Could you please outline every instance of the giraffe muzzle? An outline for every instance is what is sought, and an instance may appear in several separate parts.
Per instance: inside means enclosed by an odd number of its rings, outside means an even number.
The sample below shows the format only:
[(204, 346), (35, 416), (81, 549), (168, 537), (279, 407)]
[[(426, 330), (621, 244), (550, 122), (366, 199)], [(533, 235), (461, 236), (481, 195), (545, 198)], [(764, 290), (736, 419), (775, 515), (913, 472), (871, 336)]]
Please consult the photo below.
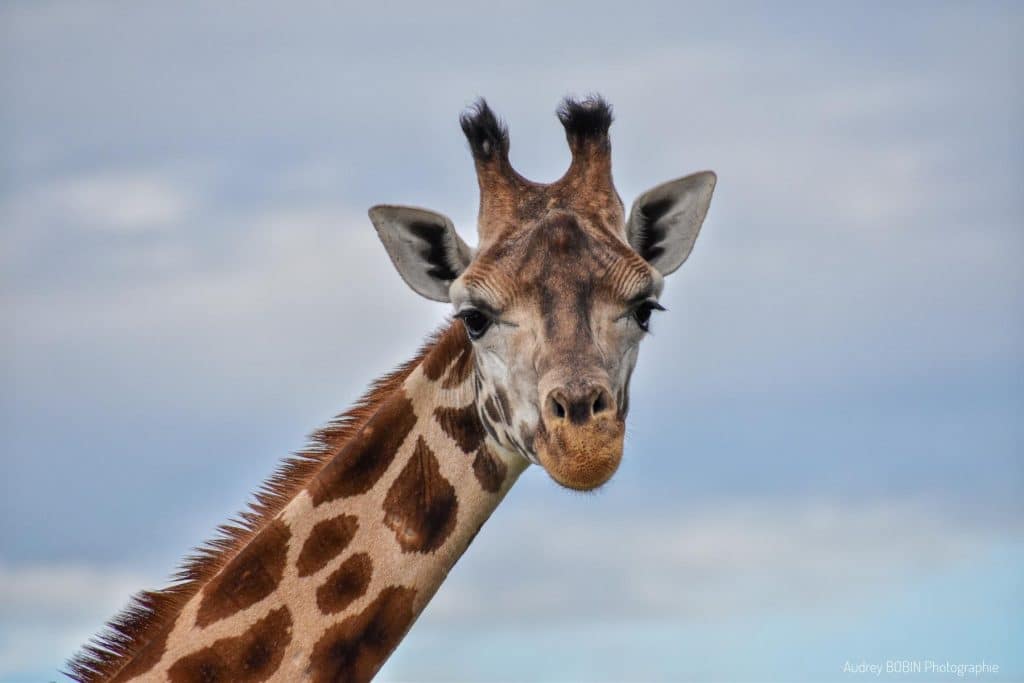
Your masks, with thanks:
[(555, 481), (565, 487), (577, 490), (592, 490), (607, 482), (618, 468), (622, 455), (624, 435), (624, 420), (618, 413), (612, 392), (601, 383), (571, 383), (565, 386), (552, 389), (545, 398), (541, 426), (534, 441), (534, 445), (541, 464)]

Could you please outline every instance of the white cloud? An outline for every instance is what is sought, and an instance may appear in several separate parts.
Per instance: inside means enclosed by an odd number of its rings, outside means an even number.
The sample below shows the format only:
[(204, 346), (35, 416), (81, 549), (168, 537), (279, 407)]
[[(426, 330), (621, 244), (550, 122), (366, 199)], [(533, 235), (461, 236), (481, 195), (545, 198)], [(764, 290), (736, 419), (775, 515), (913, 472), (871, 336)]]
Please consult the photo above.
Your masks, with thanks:
[(186, 219), (193, 208), (193, 194), (175, 180), (150, 171), (128, 170), (92, 172), (65, 177), (37, 185), (16, 195), (2, 208), (8, 227), (20, 232), (49, 228), (132, 234), (172, 227)]
[(958, 565), (970, 565), (974, 557), (1008, 536), (1020, 539), (1020, 529), (998, 530), (951, 515), (936, 502), (884, 501), (852, 504), (826, 501), (800, 500), (721, 503), (690, 509), (672, 508), (624, 518), (611, 518), (591, 509), (567, 508), (513, 512), (488, 526), (429, 610), (430, 620), (440, 622), (470, 622), (500, 614), (507, 620), (597, 617), (609, 619), (670, 617), (684, 621), (730, 616), (750, 616), (764, 611), (853, 610), (863, 596), (882, 597), (887, 591)]
[(65, 210), (77, 216), (82, 223), (104, 230), (136, 232), (171, 225), (182, 220), (190, 209), (188, 197), (177, 188), (159, 178), (149, 178), (135, 174), (84, 177), (70, 180), (55, 190), (55, 198)]

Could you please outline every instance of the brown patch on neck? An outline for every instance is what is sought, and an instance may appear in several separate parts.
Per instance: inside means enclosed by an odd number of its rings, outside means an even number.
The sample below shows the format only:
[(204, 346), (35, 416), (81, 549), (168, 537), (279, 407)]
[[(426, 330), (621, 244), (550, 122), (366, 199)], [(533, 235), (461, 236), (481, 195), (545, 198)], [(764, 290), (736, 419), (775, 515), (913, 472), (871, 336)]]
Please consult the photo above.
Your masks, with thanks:
[(222, 527), (220, 536), (200, 547), (178, 572), (175, 585), (160, 591), (148, 591), (138, 594), (127, 608), (108, 623), (107, 628), (82, 649), (67, 665), (67, 676), (81, 683), (121, 680), (148, 672), (163, 656), (167, 635), (184, 606), (244, 549), (325, 466), (339, 457), (347, 446), (395, 393), (414, 369), (423, 362), (424, 369), (440, 367), (442, 372), (469, 344), (463, 325), (452, 322), (430, 338), (413, 359), (374, 383), (355, 405), (312, 436), (309, 445), (298, 454), (285, 460), (255, 495), (255, 500), (240, 516), (240, 521)]
[(493, 396), (488, 395), (484, 402), (483, 408), (487, 416), (493, 423), (498, 424), (502, 422), (502, 417), (498, 410), (496, 403)]
[(476, 453), (473, 464), (474, 475), (483, 489), (491, 493), (495, 493), (499, 491), (507, 475), (507, 466), (501, 459), (497, 457), (487, 448), (486, 444), (482, 444)]
[(422, 367), (425, 376), (432, 381), (440, 380), (444, 372), (453, 361), (461, 361), (464, 356), (472, 356), (472, 350), (464, 327), (461, 323), (455, 322), (439, 337), (430, 352), (423, 358)]
[(458, 505), (453, 486), (441, 475), (437, 458), (423, 439), (419, 436), (414, 453), (388, 491), (383, 506), (385, 514), (384, 523), (395, 532), (396, 539), (404, 552), (432, 552), (441, 546), (454, 529)]
[(443, 407), (435, 409), (434, 416), (443, 431), (457, 443), (460, 449), (466, 453), (472, 453), (484, 441), (485, 433), (475, 404), (471, 403), (463, 408), (447, 408)]
[(390, 653), (401, 640), (415, 618), (413, 603), (416, 593), (414, 589), (397, 586), (391, 586), (384, 589), (373, 602), (360, 613), (348, 618), (327, 631), (316, 645), (311, 658), (309, 672), (314, 683), (364, 683), (371, 680)]
[(291, 534), (287, 526), (278, 519), (262, 529), (203, 590), (203, 596), (196, 618), (196, 625), (203, 627), (232, 615), (259, 602), (271, 594), (277, 587), (284, 573), (288, 544)]
[(358, 553), (348, 558), (335, 572), (333, 572), (317, 590), (317, 605), (323, 614), (335, 614), (344, 610), (355, 600), (363, 595), (369, 585), (372, 575), (372, 562), (370, 556), (365, 553)]
[(303, 577), (310, 575), (320, 570), (343, 551), (351, 541), (358, 527), (358, 519), (351, 515), (343, 514), (320, 522), (314, 526), (304, 544), (297, 561), (298, 576)]
[(179, 660), (168, 670), (169, 683), (258, 683), (266, 680), (275, 673), (281, 664), (284, 652), (291, 640), (292, 618), (286, 606), (272, 611), (265, 617), (254, 624), (241, 636), (217, 640), (212, 645)]
[(447, 375), (444, 380), (442, 386), (446, 389), (452, 389), (461, 386), (469, 377), (473, 370), (474, 353), (471, 345), (466, 340), (465, 344), (451, 365)]
[(309, 489), (314, 506), (338, 499), (362, 494), (371, 489), (391, 464), (397, 452), (415, 425), (417, 419), (411, 402), (399, 387), (389, 399), (362, 429), (357, 436), (348, 443), (340, 454), (329, 462), (310, 484)]

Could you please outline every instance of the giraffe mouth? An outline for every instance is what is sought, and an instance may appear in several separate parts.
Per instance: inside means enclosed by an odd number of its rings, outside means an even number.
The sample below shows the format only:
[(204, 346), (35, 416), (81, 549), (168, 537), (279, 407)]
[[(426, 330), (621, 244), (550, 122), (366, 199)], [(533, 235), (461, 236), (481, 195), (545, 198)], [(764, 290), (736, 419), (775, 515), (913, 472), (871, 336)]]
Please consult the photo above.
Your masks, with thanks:
[(550, 427), (541, 424), (535, 439), (535, 447), (541, 465), (557, 483), (567, 488), (582, 491), (594, 490), (607, 482), (617, 470), (622, 457), (625, 428), (624, 420), (613, 417), (590, 420), (584, 425), (565, 423)]

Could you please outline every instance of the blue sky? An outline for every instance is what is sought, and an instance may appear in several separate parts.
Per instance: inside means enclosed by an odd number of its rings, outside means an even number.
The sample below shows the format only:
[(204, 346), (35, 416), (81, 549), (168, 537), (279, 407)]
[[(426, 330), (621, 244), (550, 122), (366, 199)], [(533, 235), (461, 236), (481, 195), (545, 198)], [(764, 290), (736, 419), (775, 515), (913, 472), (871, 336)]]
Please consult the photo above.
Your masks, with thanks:
[(480, 94), (511, 124), (513, 162), (527, 177), (548, 182), (563, 172), (569, 155), (552, 110), (566, 93), (600, 92), (615, 105), (614, 173), (626, 203), (653, 184), (708, 167), (719, 173), (715, 200), (693, 256), (667, 283), (664, 313), (640, 353), (624, 465), (606, 490), (585, 497), (560, 490), (539, 470), (524, 475), (382, 674), (383, 680), (844, 680), (843, 663), (912, 658), (1000, 664), (999, 680), (1024, 680), (1024, 505), (1024, 322), (1021, 40), (1024, 12), (1013, 3), (786, 4), (546, 3), (424, 5), (71, 3), (43, 1), (0, 5), (0, 282), (3, 329), (0, 363), (0, 681), (52, 680), (63, 660), (136, 590), (161, 585), (183, 555), (242, 505), (278, 459), (359, 394), (367, 382), (407, 357), (447, 311), (410, 293), (393, 270), (364, 213), (375, 202), (408, 203), (446, 212), (472, 244), (477, 186), (455, 116)]

